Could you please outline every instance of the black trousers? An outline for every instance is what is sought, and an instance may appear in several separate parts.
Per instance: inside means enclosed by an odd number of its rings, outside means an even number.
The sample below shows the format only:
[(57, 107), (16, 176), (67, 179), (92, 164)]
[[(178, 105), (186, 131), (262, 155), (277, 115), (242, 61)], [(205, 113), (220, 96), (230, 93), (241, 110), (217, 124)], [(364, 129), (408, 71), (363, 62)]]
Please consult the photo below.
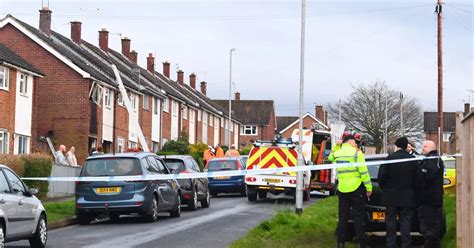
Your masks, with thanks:
[(420, 230), (425, 240), (424, 248), (437, 248), (441, 247), (441, 222), (440, 218), (442, 211), (441, 207), (432, 206), (428, 205), (421, 205), (418, 210), (418, 215), (420, 223)]
[(356, 235), (356, 240), (360, 243), (365, 243), (365, 223), (366, 215), (365, 204), (367, 199), (365, 187), (361, 183), (361, 185), (357, 190), (353, 192), (345, 193), (338, 192), (338, 197), (339, 201), (338, 206), (338, 216), (339, 218), (337, 228), (337, 242), (345, 242), (345, 234), (347, 229), (349, 217), (351, 210), (354, 218), (354, 223)]
[(401, 248), (407, 248), (411, 247), (411, 228), (412, 216), (414, 212), (414, 208), (408, 207), (399, 207), (387, 206), (386, 209), (386, 244), (388, 248), (394, 248), (398, 247), (396, 242), (397, 236), (397, 214), (399, 217), (401, 238)]

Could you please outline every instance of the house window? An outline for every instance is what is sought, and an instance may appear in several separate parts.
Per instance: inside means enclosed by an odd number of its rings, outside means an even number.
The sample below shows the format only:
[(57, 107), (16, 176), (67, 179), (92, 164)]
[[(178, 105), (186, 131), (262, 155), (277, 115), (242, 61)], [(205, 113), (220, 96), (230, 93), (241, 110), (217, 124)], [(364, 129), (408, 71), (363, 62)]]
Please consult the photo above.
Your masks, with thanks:
[(241, 131), (241, 135), (257, 135), (257, 126), (242, 126)]
[(18, 135), (17, 137), (18, 141), (17, 148), (16, 147), (17, 154), (29, 154), (28, 148), (29, 144), (29, 137), (21, 135)]
[(204, 110), (203, 112), (203, 117), (202, 115), (203, 121), (203, 125), (207, 125), (208, 121), (208, 116), (206, 112)]
[(106, 88), (105, 91), (104, 99), (104, 103), (105, 107), (110, 108), (111, 106), (112, 91), (110, 89)]
[(124, 151), (125, 146), (125, 142), (124, 138), (119, 138), (121, 137), (117, 138), (117, 152), (119, 153), (123, 153)]
[(137, 95), (131, 93), (130, 96), (130, 98), (131, 106), (135, 113), (136, 111), (137, 113), (138, 107)]
[(190, 122), (194, 123), (195, 121), (195, 111), (194, 110), (190, 110), (189, 113)]
[(224, 128), (224, 118), (220, 118), (221, 129), (222, 128)]
[(159, 150), (159, 143), (157, 142), (152, 142), (152, 151), (153, 153), (157, 153)]
[(90, 95), (90, 99), (95, 103), (99, 106), (102, 98), (103, 87), (98, 84), (94, 82), (91, 89)]
[(132, 148), (138, 148), (138, 146), (137, 142), (129, 141), (129, 146), (127, 147)]
[(176, 117), (177, 117), (178, 113), (179, 104), (178, 102), (172, 101), (172, 115)]
[(198, 121), (201, 121), (201, 110), (198, 110), (198, 114), (197, 112), (198, 117)]
[(169, 112), (169, 100), (166, 96), (163, 101), (163, 111), (170, 113)]
[(229, 130), (229, 123), (228, 119), (225, 119), (225, 129), (228, 130)]
[(26, 74), (20, 73), (19, 88), (20, 95), (21, 94), (26, 95), (28, 90), (28, 76)]
[(148, 95), (144, 95), (143, 98), (143, 108), (144, 110), (148, 110), (149, 108), (149, 104), (148, 97), (149, 99)]
[(9, 85), (8, 74), (9, 71), (7, 67), (4, 67), (0, 66), (0, 89), (4, 89), (7, 90), (9, 89)]
[(0, 129), (0, 154), (8, 154), (9, 152), (9, 133), (5, 131), (1, 131)]
[(120, 94), (119, 92), (117, 100), (118, 104), (118, 105), (123, 106), (124, 106), (124, 102), (121, 92)]
[(443, 142), (449, 142), (449, 139), (452, 134), (451, 132), (443, 132)]
[(153, 107), (153, 112), (156, 116), (157, 115), (159, 114), (160, 104), (160, 99), (155, 97), (153, 99), (154, 104), (153, 102), (154, 106)]
[(187, 107), (183, 107), (183, 109), (182, 113), (183, 119), (186, 119), (187, 121), (188, 117), (188, 111)]
[(213, 125), (214, 119), (213, 115), (209, 115), (209, 126), (212, 127)]

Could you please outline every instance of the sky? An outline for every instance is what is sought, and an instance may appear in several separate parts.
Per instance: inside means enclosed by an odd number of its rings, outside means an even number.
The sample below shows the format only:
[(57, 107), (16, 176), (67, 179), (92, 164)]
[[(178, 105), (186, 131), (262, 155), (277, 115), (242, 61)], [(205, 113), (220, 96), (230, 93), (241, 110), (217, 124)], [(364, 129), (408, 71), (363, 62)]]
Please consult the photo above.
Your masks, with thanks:
[[(138, 52), (138, 63), (146, 68), (146, 56), (152, 52), (157, 60), (156, 69), (161, 72), (161, 61), (171, 61), (172, 71), (183, 70), (186, 76), (193, 72), (197, 74), (198, 80), (208, 82), (208, 97), (225, 100), (229, 93), (229, 51), (234, 47), (232, 70), (233, 91), (239, 91), (242, 99), (268, 99), (275, 100), (277, 115), (298, 115), (300, 71), (301, 1), (277, 0), (214, 0), (132, 1), (118, 0), (84, 1), (46, 0), (0, 0), (0, 17), (10, 14), (38, 28), (39, 8), (47, 4), (52, 11), (52, 29), (70, 38), (70, 21), (82, 21), (82, 38), (98, 46), (98, 31), (105, 27), (109, 32), (109, 47), (121, 52), (120, 38), (125, 37), (131, 38), (131, 47)], [(390, 88), (400, 91), (407, 97), (415, 97), (426, 111), (437, 111), (437, 24), (435, 10), (436, 0), (411, 0), (387, 1), (383, 0), (345, 1), (334, 0), (326, 1), (308, 0), (306, 14), (304, 112), (314, 113), (314, 104), (326, 105), (348, 97), (354, 85), (385, 81)], [(443, 11), (444, 103), (444, 111), (463, 111), (463, 102), (474, 101), (474, 62), (474, 8), (472, 0), (445, 0)], [(176, 73), (172, 73), (172, 79), (176, 79)]]

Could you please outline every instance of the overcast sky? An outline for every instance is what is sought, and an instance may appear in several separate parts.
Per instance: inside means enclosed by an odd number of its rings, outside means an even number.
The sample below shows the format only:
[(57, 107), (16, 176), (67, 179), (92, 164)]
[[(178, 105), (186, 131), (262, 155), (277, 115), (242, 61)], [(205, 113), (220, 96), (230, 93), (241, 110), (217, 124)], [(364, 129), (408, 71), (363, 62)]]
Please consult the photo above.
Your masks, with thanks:
[[(235, 48), (233, 64), (233, 78), (236, 90), (241, 92), (241, 99), (274, 99), (278, 115), (298, 115), (300, 35), (300, 1), (238, 1), (234, 0), (176, 1), (71, 1), (49, 0), (54, 30), (70, 37), (69, 21), (82, 21), (82, 38), (98, 46), (98, 30), (105, 27), (109, 30), (109, 47), (121, 52), (120, 35), (130, 37), (132, 49), (138, 52), (139, 63), (146, 68), (146, 57), (151, 51), (157, 59), (157, 70), (161, 72), (161, 61), (169, 60), (175, 68), (183, 69), (186, 76), (192, 72), (197, 73), (199, 80), (208, 81), (208, 96), (221, 99), (228, 97), (229, 49)], [(437, 65), (435, 0), (363, 1), (308, 1), (306, 35), (305, 111), (314, 112), (314, 103), (326, 104), (348, 96), (353, 85), (383, 80), (392, 88), (403, 92), (405, 96), (416, 97), (426, 111), (436, 111), (437, 83)], [(444, 9), (444, 101), (445, 111), (460, 111), (471, 94), (468, 90), (474, 89), (473, 70), (474, 7), (471, 0), (447, 0)], [(38, 28), (38, 11), (41, 7), (41, 1), (11, 0), (0, 0), (0, 14), (3, 18), (8, 13)]]

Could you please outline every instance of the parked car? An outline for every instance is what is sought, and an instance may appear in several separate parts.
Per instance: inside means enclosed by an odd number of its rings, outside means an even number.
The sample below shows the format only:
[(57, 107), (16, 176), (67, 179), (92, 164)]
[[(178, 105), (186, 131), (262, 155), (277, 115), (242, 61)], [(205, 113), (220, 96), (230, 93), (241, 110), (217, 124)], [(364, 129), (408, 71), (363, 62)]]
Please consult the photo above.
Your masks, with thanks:
[(244, 167), (246, 167), (247, 161), (249, 156), (247, 155), (241, 155), (240, 158)]
[[(378, 172), (380, 165), (372, 165), (367, 167), (371, 178), (373, 189), (372, 194), (369, 201), (365, 204), (366, 208), (366, 221), (365, 232), (386, 232), (385, 215), (385, 207), (382, 202), (382, 192), (379, 186), (378, 181)], [(345, 236), (346, 240), (351, 241), (355, 234), (354, 219), (351, 213), (349, 220), (349, 225), (346, 231), (346, 235)], [(419, 219), (416, 210), (412, 216), (412, 220), (411, 233), (419, 233), (420, 231)], [(386, 154), (379, 154), (375, 155), (368, 155), (364, 158), (367, 162), (382, 161), (388, 156)], [(443, 208), (441, 216), (439, 216), (442, 227), (442, 237), (446, 232), (446, 218), (445, 213)], [(399, 225), (397, 222), (397, 231), (399, 231)]]
[(444, 178), (444, 189), (450, 188), (455, 186), (456, 184), (456, 159), (454, 158), (443, 157), (444, 167), (445, 165)]
[[(132, 214), (137, 214), (142, 215), (145, 220), (151, 222), (157, 221), (159, 212), (169, 212), (172, 217), (179, 217), (181, 213), (180, 187), (176, 180), (171, 179), (169, 180), (156, 180), (122, 181), (101, 182), (79, 181), (76, 184), (76, 216), (80, 224), (88, 224), (97, 217), (108, 215), (112, 221), (117, 221), (121, 215)], [(133, 153), (109, 154), (92, 156), (87, 159), (81, 171), (80, 176), (85, 177), (112, 176), (132, 176), (165, 175), (171, 173), (164, 161), (153, 153), (142, 153)]]
[[(241, 176), (221, 176), (213, 177), (209, 178), (209, 188), (210, 192), (213, 197), (217, 196), (220, 193), (240, 193), (243, 197), (247, 196), (247, 192), (245, 182), (245, 176), (243, 175)], [(215, 158), (210, 160), (206, 165), (205, 170), (210, 172), (214, 171), (237, 170), (245, 170), (245, 164), (241, 161), (240, 157), (226, 157), (222, 158)]]
[(5, 242), (15, 241), (24, 239), (28, 239), (31, 247), (45, 247), (47, 242), (47, 221), (46, 212), (40, 200), (35, 196), (39, 191), (34, 188), (28, 188), (14, 172), (4, 165), (0, 165), (0, 247), (4, 247)]
[[(208, 208), (210, 205), (210, 194), (208, 185), (210, 181), (206, 178), (198, 178), (194, 179), (177, 179), (181, 189), (181, 202), (187, 205), (189, 210), (196, 210), (199, 202), (203, 208)], [(197, 173), (201, 172), (197, 163), (192, 156), (186, 155), (175, 155), (171, 156), (162, 157), (168, 167), (172, 173), (178, 174), (189, 173)]]

